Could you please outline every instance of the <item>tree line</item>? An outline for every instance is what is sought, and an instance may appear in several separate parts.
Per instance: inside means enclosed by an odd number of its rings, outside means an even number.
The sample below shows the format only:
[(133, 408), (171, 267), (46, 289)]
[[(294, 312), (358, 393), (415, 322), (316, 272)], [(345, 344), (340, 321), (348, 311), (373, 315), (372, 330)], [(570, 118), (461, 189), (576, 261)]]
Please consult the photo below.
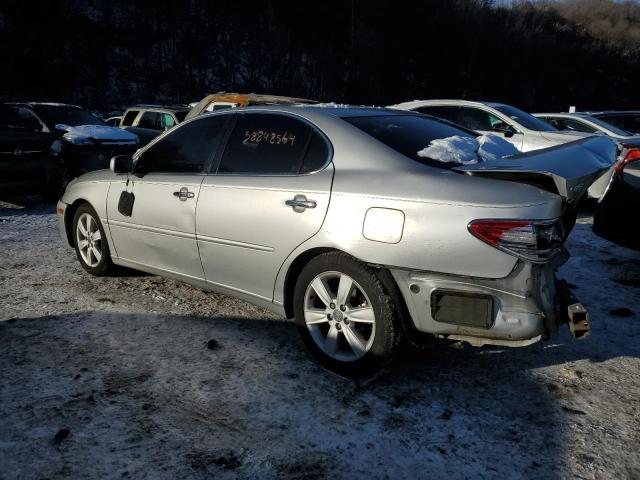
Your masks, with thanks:
[(460, 98), (502, 101), (529, 110), (566, 110), (570, 104), (582, 109), (639, 108), (635, 83), (640, 73), (640, 12), (636, 3), (609, 0), (517, 1), (504, 5), (485, 0), (333, 0), (295, 2), (288, 0), (263, 0), (209, 1), (201, 0), (134, 2), (127, 0), (51, 0), (47, 2), (4, 0), (0, 6), (0, 96), (4, 100), (41, 100), (70, 102), (101, 110), (118, 109), (134, 103), (180, 103), (196, 101), (208, 93), (224, 90), (288, 95), (343, 103), (383, 105), (418, 98)]

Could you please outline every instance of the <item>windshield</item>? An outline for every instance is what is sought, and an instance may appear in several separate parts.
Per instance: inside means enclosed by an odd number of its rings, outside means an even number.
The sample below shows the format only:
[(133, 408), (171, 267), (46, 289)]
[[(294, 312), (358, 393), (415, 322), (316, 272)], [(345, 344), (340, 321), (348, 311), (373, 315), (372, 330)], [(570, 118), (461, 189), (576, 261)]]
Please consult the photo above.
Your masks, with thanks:
[(379, 116), (343, 118), (348, 122), (396, 151), (420, 163), (441, 168), (451, 168), (457, 165), (439, 161), (432, 158), (423, 157), (417, 154), (427, 147), (433, 140), (456, 136), (473, 138), (477, 137), (470, 131), (455, 127), (443, 121), (420, 115), (383, 115)]
[(504, 114), (527, 129), (535, 131), (557, 131), (557, 129), (544, 121), (537, 118), (528, 113), (508, 105), (491, 105), (497, 110)]
[(633, 133), (622, 129), (610, 123), (595, 117), (589, 117), (590, 121), (610, 131), (616, 135), (623, 136), (632, 136)]
[(92, 114), (79, 108), (71, 106), (55, 105), (34, 105), (32, 109), (39, 115), (49, 128), (54, 128), (58, 124), (64, 124), (69, 126), (92, 125), (98, 125), (107, 126), (105, 122)]
[(0, 130), (27, 130), (28, 127), (25, 121), (20, 117), (15, 109), (3, 107), (0, 107)]

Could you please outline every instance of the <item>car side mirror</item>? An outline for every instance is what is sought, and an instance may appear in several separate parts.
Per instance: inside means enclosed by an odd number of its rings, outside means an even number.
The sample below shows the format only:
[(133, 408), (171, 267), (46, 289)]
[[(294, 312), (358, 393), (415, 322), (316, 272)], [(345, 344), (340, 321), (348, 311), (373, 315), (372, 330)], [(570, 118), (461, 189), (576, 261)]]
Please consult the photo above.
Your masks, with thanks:
[(515, 131), (511, 126), (503, 122), (499, 122), (493, 125), (492, 126), (492, 131), (496, 132), (503, 133), (503, 134), (505, 138), (509, 138), (513, 137), (516, 132)]
[(133, 162), (133, 158), (129, 155), (118, 155), (111, 158), (110, 163), (110, 169), (113, 173), (120, 174), (130, 173), (132, 170)]

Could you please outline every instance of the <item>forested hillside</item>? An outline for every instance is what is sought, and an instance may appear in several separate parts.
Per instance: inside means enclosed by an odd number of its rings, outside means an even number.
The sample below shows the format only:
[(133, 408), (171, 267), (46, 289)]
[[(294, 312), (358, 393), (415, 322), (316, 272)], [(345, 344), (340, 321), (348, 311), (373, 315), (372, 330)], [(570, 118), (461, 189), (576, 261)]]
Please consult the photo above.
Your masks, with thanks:
[(638, 107), (636, 81), (640, 76), (640, 27), (638, 9), (634, 2), (618, 4), (608, 0), (572, 0), (565, 2), (517, 2), (501, 8), (486, 0), (326, 0), (314, 2), (284, 0), (238, 1), (162, 0), (135, 3), (128, 0), (53, 0), (46, 2), (4, 0), (0, 5), (0, 95), (4, 100), (28, 99), (67, 101), (105, 110), (139, 102), (191, 102), (217, 90), (266, 92), (299, 96), (329, 101), (383, 105), (408, 99), (453, 97), (500, 100), (531, 110), (565, 109), (571, 104), (583, 108)]

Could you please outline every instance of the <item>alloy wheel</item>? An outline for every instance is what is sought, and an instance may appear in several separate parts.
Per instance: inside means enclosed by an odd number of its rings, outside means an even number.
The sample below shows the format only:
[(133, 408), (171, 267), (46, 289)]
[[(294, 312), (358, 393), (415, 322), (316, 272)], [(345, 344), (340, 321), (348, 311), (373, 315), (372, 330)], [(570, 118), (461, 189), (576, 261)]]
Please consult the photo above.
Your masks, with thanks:
[(354, 361), (360, 359), (371, 349), (375, 336), (375, 313), (372, 305), (366, 293), (358, 283), (348, 275), (335, 271), (319, 273), (311, 282), (306, 289), (304, 300), (304, 319), (307, 327), (313, 339), (317, 345), (325, 354), (334, 359), (345, 362)]
[(95, 219), (88, 213), (84, 213), (78, 218), (76, 230), (76, 241), (80, 255), (85, 263), (90, 267), (96, 267), (101, 261), (103, 254), (103, 241), (100, 229)]

